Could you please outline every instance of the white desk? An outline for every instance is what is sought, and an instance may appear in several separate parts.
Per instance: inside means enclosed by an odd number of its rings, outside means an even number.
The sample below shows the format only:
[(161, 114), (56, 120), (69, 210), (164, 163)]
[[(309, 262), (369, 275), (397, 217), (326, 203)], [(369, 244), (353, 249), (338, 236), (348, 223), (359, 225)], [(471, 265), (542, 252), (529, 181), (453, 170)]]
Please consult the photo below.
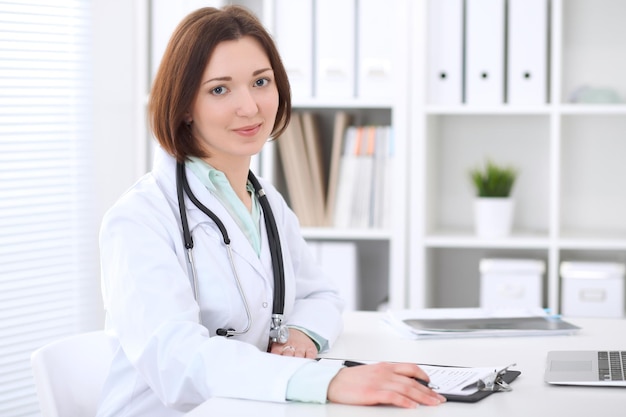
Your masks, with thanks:
[(512, 383), (513, 391), (494, 394), (477, 403), (446, 403), (436, 407), (421, 406), (416, 409), (405, 409), (383, 406), (365, 407), (334, 404), (272, 403), (218, 398), (210, 399), (186, 415), (187, 417), (220, 416), (325, 417), (356, 416), (361, 417), (376, 416), (393, 417), (397, 416), (512, 417), (589, 417), (593, 416), (616, 417), (626, 415), (626, 388), (574, 387), (552, 386), (542, 382), (547, 350), (626, 349), (626, 320), (610, 319), (567, 319), (583, 328), (578, 335), (570, 336), (487, 338), (415, 341), (401, 338), (387, 325), (380, 321), (381, 313), (369, 312), (354, 312), (345, 314), (345, 330), (333, 349), (325, 356), (361, 360), (381, 360), (466, 366), (487, 366), (516, 363), (515, 369), (523, 373)]

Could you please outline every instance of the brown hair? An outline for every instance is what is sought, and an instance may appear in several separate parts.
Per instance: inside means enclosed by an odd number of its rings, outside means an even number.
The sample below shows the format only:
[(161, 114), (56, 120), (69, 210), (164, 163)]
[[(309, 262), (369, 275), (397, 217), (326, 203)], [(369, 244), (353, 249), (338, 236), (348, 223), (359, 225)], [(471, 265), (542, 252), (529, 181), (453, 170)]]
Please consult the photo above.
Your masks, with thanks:
[(167, 46), (153, 84), (149, 102), (149, 114), (151, 128), (160, 145), (180, 162), (184, 161), (188, 156), (207, 157), (185, 122), (185, 117), (197, 95), (203, 73), (216, 46), (223, 41), (240, 39), (245, 36), (250, 36), (256, 39), (265, 51), (272, 67), (279, 95), (279, 104), (272, 132), (272, 137), (278, 137), (285, 129), (291, 117), (291, 94), (287, 74), (273, 39), (254, 15), (241, 6), (227, 6), (220, 9), (209, 7), (198, 9), (183, 19), (174, 32)]

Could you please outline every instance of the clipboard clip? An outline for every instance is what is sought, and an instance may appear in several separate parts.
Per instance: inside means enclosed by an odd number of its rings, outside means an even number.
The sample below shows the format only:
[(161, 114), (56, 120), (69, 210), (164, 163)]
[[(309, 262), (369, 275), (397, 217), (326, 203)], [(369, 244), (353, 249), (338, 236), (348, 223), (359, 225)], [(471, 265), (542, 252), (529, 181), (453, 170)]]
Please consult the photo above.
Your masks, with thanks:
[(517, 364), (513, 363), (500, 370), (495, 370), (492, 374), (487, 377), (482, 379), (477, 382), (477, 387), (479, 391), (500, 392), (507, 392), (512, 391), (512, 388), (503, 378), (509, 368)]

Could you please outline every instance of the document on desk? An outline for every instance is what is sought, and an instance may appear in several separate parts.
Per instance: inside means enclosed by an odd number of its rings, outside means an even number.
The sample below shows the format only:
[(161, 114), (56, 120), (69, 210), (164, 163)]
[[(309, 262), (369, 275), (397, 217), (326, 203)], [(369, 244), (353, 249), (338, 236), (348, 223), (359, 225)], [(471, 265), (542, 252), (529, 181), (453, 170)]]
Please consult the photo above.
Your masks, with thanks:
[(546, 310), (537, 309), (494, 310), (478, 308), (436, 308), (432, 309), (410, 310), (390, 310), (384, 320), (403, 336), (414, 339), (480, 337), (511, 336), (564, 335), (576, 333), (580, 328), (564, 320), (559, 316), (549, 314)]
[(443, 395), (452, 395), (469, 396), (474, 394), (488, 385), (490, 380), (495, 380), (496, 376), (507, 370), (508, 366), (484, 367), (473, 368), (465, 367), (435, 366), (431, 365), (418, 365), (429, 375), (430, 381), (430, 385), (435, 387), (434, 390)]

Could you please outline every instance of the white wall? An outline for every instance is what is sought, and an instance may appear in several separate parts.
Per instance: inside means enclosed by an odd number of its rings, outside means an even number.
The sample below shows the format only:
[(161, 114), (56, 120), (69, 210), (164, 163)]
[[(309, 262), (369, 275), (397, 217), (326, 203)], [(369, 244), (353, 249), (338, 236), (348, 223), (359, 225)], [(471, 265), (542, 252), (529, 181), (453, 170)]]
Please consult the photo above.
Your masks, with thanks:
[(106, 209), (146, 170), (147, 154), (146, 148), (147, 128), (143, 109), (146, 103), (148, 84), (147, 61), (148, 57), (147, 26), (148, 0), (94, 0), (93, 5), (93, 13), (95, 20), (93, 29), (94, 79), (94, 150), (96, 157), (96, 186), (99, 191), (97, 205), (98, 222)]
[[(97, 196), (93, 204), (95, 208), (93, 228), (97, 231), (104, 213), (128, 187), (132, 185), (147, 169), (148, 152), (147, 143), (147, 128), (144, 111), (148, 87), (148, 61), (149, 57), (147, 35), (148, 8), (149, 0), (93, 0), (92, 8), (94, 20), (92, 49), (94, 61), (93, 68), (94, 91), (93, 126), (94, 137), (93, 150), (95, 157), (94, 167)], [(96, 303), (101, 303), (100, 292), (96, 292), (89, 297)], [(97, 241), (95, 241), (93, 250), (98, 253)]]

